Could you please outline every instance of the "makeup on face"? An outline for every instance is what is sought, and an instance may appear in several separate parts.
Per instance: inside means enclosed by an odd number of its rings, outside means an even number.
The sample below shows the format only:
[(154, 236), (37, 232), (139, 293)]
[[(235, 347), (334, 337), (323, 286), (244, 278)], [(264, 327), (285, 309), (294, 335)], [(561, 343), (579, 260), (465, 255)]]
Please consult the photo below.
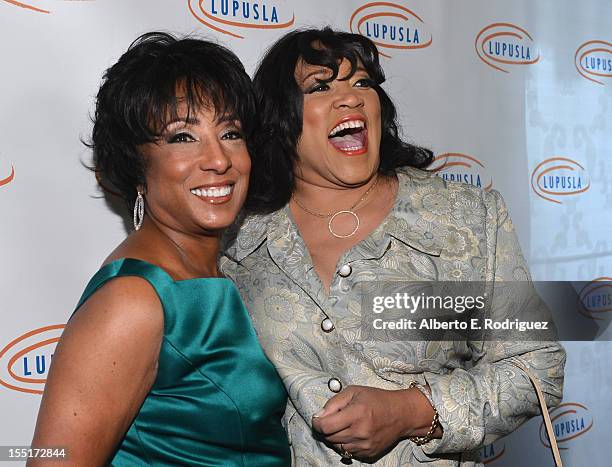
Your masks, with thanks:
[(341, 118), (330, 132), (328, 138), (331, 145), (346, 156), (352, 156), (364, 154), (368, 150), (367, 137), (367, 124), (365, 118), (359, 114), (347, 115)]
[(185, 117), (176, 119), (166, 125), (157, 143), (147, 145), (147, 202), (154, 215), (166, 225), (172, 225), (176, 230), (191, 229), (197, 226), (206, 230), (215, 230), (225, 228), (233, 222), (243, 204), (246, 194), (250, 169), (250, 159), (239, 122), (229, 118), (218, 118), (214, 111), (203, 106), (190, 116), (186, 110), (180, 109)]
[(229, 201), (231, 199), (233, 191), (234, 183), (233, 181), (228, 181), (226, 182), (220, 182), (216, 184), (199, 186), (190, 190), (192, 194), (198, 197), (202, 200), (210, 204), (222, 204)]
[(334, 80), (328, 81), (332, 74), (332, 70), (321, 66), (300, 62), (296, 68), (296, 81), (303, 92), (302, 132), (297, 147), (299, 157), (296, 172), (300, 178), (313, 184), (348, 186), (358, 185), (371, 178), (378, 169), (381, 119), (380, 114), (380, 101), (373, 82), (365, 68), (359, 63), (351, 76), (351, 63), (345, 59), (339, 63), (338, 75)]
[[(358, 111), (343, 114), (333, 123), (333, 127), (329, 129), (328, 138), (330, 145), (343, 155), (354, 156), (366, 153), (368, 149), (368, 119), (364, 109), (366, 102), (361, 105), (353, 105), (359, 107)], [(330, 92), (334, 94), (335, 88), (347, 87), (352, 88), (352, 92), (359, 92), (359, 90), (372, 89), (373, 83), (365, 69), (359, 65), (352, 76), (348, 77), (350, 70), (349, 62), (345, 60), (339, 66), (339, 76), (331, 82), (324, 81), (331, 76), (331, 70), (321, 67), (310, 71), (303, 79), (302, 85), (306, 94), (310, 94)], [(350, 110), (350, 103), (346, 108)]]

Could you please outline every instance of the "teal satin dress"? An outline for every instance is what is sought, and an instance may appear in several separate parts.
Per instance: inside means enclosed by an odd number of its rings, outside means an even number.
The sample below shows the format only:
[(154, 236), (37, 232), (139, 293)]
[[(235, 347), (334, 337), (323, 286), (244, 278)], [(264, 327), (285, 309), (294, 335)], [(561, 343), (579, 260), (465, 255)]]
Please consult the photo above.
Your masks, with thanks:
[(122, 276), (136, 276), (146, 279), (154, 288), (163, 306), (164, 314), (164, 335), (159, 357), (158, 374), (152, 387), (111, 462), (115, 466), (165, 465), (230, 466), (289, 466), (291, 461), (287, 437), (280, 421), (285, 408), (286, 391), (276, 371), (261, 349), (246, 309), (233, 282), (223, 278), (203, 278), (175, 281), (161, 268), (137, 259), (121, 259), (103, 266), (90, 281), (78, 305), (77, 309), (100, 287), (111, 279)]

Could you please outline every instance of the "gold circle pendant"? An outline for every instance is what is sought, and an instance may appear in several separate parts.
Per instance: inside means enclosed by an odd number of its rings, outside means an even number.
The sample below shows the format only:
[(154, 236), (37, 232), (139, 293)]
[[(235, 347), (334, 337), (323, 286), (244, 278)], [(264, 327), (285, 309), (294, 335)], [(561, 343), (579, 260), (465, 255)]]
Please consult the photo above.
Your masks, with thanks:
[[(353, 236), (357, 231), (360, 225), (360, 221), (358, 215), (352, 211), (348, 210), (343, 210), (335, 213), (330, 219), (328, 225), (328, 230), (334, 237), (339, 238), (347, 238)], [(335, 218), (341, 214), (348, 214), (354, 217), (356, 222), (356, 225), (354, 229), (351, 233), (344, 235), (337, 234), (332, 228), (332, 224)]]

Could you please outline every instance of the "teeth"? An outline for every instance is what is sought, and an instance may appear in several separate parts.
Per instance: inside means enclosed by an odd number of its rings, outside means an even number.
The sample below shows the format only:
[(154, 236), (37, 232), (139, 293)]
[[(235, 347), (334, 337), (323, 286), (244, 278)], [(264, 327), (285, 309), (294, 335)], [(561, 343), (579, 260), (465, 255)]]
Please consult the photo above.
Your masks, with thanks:
[(351, 121), (344, 122), (338, 125), (334, 128), (333, 128), (329, 134), (329, 138), (334, 136), (341, 131), (350, 128), (363, 128), (365, 127), (365, 123), (363, 121), (359, 120), (349, 120)]
[(361, 146), (357, 147), (355, 147), (341, 148), (340, 150), (348, 152), (353, 151), (354, 151), (364, 148)]
[(210, 198), (221, 197), (229, 195), (231, 191), (231, 185), (227, 185), (222, 187), (207, 188), (196, 188), (191, 190), (191, 193), (197, 196)]

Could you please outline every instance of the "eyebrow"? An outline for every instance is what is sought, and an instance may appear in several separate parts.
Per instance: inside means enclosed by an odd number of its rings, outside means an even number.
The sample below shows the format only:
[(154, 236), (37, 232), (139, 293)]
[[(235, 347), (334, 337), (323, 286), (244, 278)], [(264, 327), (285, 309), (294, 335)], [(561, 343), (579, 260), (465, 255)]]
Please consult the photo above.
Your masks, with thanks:
[[(322, 70), (332, 70), (326, 67), (323, 67), (318, 69), (314, 70), (309, 73), (302, 79), (302, 83), (305, 83), (307, 79), (314, 75), (321, 74), (322, 74)], [(353, 75), (357, 73), (358, 72), (364, 72), (369, 75), (368, 71), (363, 67), (361, 66), (357, 66), (359, 67), (356, 67), (354, 72)]]
[[(197, 117), (190, 117), (186, 119), (180, 118), (175, 118), (167, 122), (164, 126), (163, 131), (167, 130), (168, 127), (176, 123), (184, 123), (187, 125), (199, 125), (200, 121)], [(219, 124), (229, 122), (237, 122), (238, 125), (241, 125), (241, 121), (235, 117), (229, 114), (223, 115), (223, 117), (216, 119), (216, 124)]]
[(331, 69), (325, 67), (321, 67), (321, 68), (316, 69), (307, 74), (302, 80), (302, 83), (306, 82), (306, 80), (315, 75), (322, 74), (326, 71), (324, 70), (330, 70), (331, 72)]
[(166, 128), (171, 125), (179, 122), (183, 123), (183, 122), (189, 125), (198, 125), (200, 121), (196, 118), (194, 117), (190, 117), (186, 119), (182, 118), (175, 118), (165, 123), (164, 128)]
[(217, 118), (216, 121), (218, 124), (228, 122), (232, 123), (237, 122), (241, 125), (241, 121), (236, 115), (228, 114), (227, 113), (221, 117)]

